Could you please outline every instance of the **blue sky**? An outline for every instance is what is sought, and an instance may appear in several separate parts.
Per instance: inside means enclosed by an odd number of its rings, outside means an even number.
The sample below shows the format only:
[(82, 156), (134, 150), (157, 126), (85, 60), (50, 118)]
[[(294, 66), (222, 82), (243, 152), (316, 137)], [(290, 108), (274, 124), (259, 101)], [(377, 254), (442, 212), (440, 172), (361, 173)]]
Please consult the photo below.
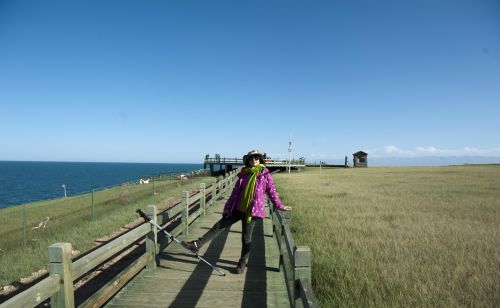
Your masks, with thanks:
[(256, 147), (274, 157), (287, 157), (288, 139), (292, 137), (294, 157), (337, 162), (359, 150), (365, 150), (371, 158), (490, 157), (500, 160), (500, 7), (499, 0), (451, 1), (73, 1), (0, 1), (0, 160), (155, 162), (201, 162), (205, 154), (238, 157)]

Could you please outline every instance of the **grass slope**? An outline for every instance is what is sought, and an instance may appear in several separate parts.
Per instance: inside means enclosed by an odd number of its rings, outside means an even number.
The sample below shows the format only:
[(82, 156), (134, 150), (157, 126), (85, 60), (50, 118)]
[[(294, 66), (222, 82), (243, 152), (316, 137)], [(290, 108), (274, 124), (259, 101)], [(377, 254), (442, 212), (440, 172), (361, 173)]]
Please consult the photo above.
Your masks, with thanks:
[[(92, 220), (92, 194), (85, 194), (73, 197), (55, 199), (2, 209), (0, 211), (0, 286), (7, 285), (24, 277), (29, 277), (31, 273), (47, 267), (48, 261), (47, 253), (49, 245), (58, 242), (70, 242), (74, 250), (84, 252), (94, 247), (97, 239), (108, 235), (118, 230), (123, 226), (137, 218), (136, 208), (146, 209), (147, 205), (154, 204), (158, 205), (167, 198), (179, 196), (181, 191), (199, 187), (199, 182), (212, 183), (214, 178), (202, 177), (182, 182), (174, 180), (156, 181), (154, 189), (156, 194), (153, 195), (153, 185), (126, 184), (99, 191), (94, 194), (94, 220)], [(26, 214), (26, 246), (23, 245), (23, 206)], [(36, 228), (49, 217), (46, 227)]]

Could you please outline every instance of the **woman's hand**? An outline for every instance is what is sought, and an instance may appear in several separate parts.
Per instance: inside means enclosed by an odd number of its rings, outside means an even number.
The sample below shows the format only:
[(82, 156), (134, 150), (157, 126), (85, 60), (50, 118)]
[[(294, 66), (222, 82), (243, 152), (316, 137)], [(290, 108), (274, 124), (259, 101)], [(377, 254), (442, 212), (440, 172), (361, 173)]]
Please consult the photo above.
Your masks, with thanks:
[(293, 208), (289, 206), (283, 206), (285, 207), (279, 210), (285, 211), (289, 211)]

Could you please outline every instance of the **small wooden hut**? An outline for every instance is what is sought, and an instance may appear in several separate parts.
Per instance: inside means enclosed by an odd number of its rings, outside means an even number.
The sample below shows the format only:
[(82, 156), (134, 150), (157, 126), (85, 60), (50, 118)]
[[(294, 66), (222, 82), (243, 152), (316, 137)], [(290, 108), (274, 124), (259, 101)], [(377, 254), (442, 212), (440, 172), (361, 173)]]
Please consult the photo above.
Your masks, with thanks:
[(353, 155), (353, 159), (354, 167), (366, 167), (368, 166), (367, 162), (367, 158), (368, 154), (362, 151), (358, 151), (358, 152), (351, 154)]

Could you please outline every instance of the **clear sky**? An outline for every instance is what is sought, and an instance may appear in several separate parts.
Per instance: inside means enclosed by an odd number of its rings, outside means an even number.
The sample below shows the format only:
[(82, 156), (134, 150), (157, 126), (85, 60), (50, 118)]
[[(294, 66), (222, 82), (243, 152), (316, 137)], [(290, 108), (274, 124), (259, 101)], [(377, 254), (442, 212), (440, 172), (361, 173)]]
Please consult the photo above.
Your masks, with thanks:
[(294, 157), (337, 162), (359, 150), (367, 151), (372, 158), (448, 156), (500, 157), (500, 0), (362, 1), (0, 1), (0, 160), (155, 162), (201, 162), (205, 154), (238, 157), (255, 147), (273, 157), (287, 158), (288, 138), (292, 138)]

